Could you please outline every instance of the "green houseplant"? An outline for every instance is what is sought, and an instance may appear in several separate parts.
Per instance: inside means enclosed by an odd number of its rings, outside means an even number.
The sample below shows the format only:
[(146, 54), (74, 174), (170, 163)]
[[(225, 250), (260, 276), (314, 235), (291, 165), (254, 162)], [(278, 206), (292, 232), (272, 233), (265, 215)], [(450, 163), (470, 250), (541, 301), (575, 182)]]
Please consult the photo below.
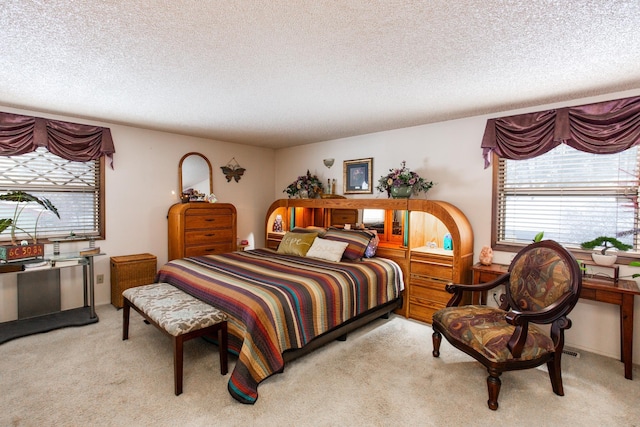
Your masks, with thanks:
[[(14, 213), (12, 218), (4, 218), (0, 219), (0, 234), (9, 228), (10, 232), (12, 245), (17, 245), (16, 234), (17, 230), (24, 232), (32, 239), (33, 244), (37, 244), (37, 225), (42, 214), (48, 211), (53, 213), (60, 218), (57, 208), (47, 198), (39, 198), (23, 191), (12, 191), (8, 193), (0, 195), (0, 201), (11, 202), (15, 203)], [(35, 204), (42, 206), (36, 218), (34, 228), (32, 233), (18, 226), (19, 217), (27, 206)]]
[(626, 251), (632, 249), (632, 246), (624, 243), (613, 237), (601, 236), (592, 240), (581, 243), (581, 248), (586, 249), (592, 249), (601, 248), (596, 252), (592, 253), (592, 257), (596, 264), (605, 265), (610, 265), (614, 264), (617, 258), (617, 254), (608, 254), (607, 250), (614, 248), (621, 251)]

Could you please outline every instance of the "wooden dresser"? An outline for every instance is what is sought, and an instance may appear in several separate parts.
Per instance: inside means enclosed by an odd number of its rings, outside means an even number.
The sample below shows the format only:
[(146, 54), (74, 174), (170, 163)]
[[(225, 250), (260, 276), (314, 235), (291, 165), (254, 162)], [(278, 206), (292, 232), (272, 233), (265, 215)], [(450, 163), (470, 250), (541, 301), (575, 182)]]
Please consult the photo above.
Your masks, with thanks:
[(222, 203), (215, 203), (198, 202), (192, 203), (175, 204), (169, 209), (168, 218), (168, 260), (192, 256), (216, 254), (236, 251), (237, 245), (237, 214), (236, 209), (232, 204)]
[(408, 317), (425, 321), (431, 323), (432, 314), (441, 308), (445, 307), (451, 296), (444, 288), (449, 283), (454, 282), (453, 259), (453, 251), (449, 251), (439, 248), (432, 249), (424, 247), (412, 250), (410, 255), (409, 306)]

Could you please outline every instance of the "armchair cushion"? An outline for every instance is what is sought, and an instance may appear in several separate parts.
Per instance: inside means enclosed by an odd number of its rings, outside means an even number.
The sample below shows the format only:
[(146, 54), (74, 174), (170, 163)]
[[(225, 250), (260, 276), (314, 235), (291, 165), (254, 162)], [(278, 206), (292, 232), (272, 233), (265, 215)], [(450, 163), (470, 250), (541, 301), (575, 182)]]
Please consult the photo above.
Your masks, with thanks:
[[(469, 347), (491, 362), (500, 363), (515, 360), (507, 346), (516, 328), (505, 321), (505, 310), (488, 306), (469, 305), (458, 307), (449, 307), (436, 311), (433, 315), (433, 322), (439, 324), (440, 328), (454, 346), (456, 341), (466, 347)], [(532, 324), (529, 324), (528, 334), (522, 354), (517, 360), (534, 360), (547, 353), (555, 351), (552, 339), (539, 328)]]

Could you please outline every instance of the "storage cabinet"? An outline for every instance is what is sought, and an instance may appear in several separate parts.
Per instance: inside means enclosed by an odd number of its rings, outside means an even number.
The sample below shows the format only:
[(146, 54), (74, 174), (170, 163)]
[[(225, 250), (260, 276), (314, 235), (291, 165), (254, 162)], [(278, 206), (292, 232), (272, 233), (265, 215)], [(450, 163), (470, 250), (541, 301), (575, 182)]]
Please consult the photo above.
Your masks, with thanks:
[(148, 253), (140, 254), (111, 257), (110, 261), (111, 299), (111, 304), (118, 308), (123, 308), (123, 299), (122, 292), (127, 289), (138, 286), (154, 283), (157, 270), (157, 260), (156, 256)]
[(235, 207), (231, 204), (198, 202), (173, 205), (168, 212), (168, 260), (185, 257), (217, 254), (235, 251), (237, 246), (237, 215)]
[(343, 226), (347, 224), (355, 225), (358, 221), (358, 211), (354, 209), (331, 209), (331, 226)]

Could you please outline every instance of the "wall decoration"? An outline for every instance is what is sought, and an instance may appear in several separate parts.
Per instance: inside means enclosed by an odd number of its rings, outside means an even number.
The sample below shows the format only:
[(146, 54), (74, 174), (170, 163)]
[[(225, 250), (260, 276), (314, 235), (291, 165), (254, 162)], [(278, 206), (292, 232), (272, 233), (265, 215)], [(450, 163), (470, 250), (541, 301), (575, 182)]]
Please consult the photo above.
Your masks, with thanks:
[(343, 194), (371, 194), (373, 191), (373, 187), (371, 182), (372, 178), (372, 174), (373, 158), (366, 158), (362, 159), (344, 161), (343, 176), (344, 190)]
[(323, 161), (324, 165), (328, 168), (332, 168), (330, 167), (333, 166), (335, 159), (333, 158), (326, 158), (328, 159), (323, 159)]
[(234, 178), (235, 182), (239, 182), (239, 181), (246, 170), (245, 168), (242, 168), (234, 157), (230, 160), (226, 166), (222, 166), (221, 169), (224, 174), (228, 183)]

